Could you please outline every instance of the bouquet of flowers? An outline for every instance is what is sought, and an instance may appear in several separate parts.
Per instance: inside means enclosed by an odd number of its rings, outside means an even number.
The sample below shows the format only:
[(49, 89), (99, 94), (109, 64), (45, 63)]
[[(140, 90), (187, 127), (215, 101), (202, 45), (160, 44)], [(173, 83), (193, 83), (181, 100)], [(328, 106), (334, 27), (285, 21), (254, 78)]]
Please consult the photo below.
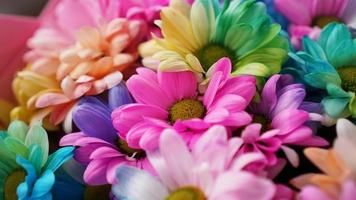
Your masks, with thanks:
[(356, 0), (55, 0), (49, 2), (38, 19), (0, 15), (2, 24), (0, 58), (1, 93), (0, 108), (0, 155), (0, 200), (75, 200), (79, 199), (154, 200), (356, 200), (356, 66)]

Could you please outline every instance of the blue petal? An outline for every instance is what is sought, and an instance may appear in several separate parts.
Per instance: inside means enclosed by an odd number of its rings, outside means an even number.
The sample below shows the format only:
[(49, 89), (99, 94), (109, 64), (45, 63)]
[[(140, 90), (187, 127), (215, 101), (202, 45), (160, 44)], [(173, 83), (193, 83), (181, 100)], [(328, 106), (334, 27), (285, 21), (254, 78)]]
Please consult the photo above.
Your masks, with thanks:
[(47, 195), (51, 190), (53, 186), (55, 181), (55, 177), (52, 170), (47, 170), (43, 172), (40, 178), (38, 178), (34, 185), (31, 196), (31, 198), (40, 198)]
[(344, 40), (343, 42), (339, 43), (337, 47), (334, 49), (332, 49), (331, 54), (328, 56), (330, 57), (329, 59), (331, 64), (336, 67), (340, 67), (351, 66), (355, 64), (354, 61), (356, 57), (356, 43), (354, 43), (352, 39), (347, 39), (349, 40)]
[(37, 178), (36, 172), (34, 167), (31, 163), (20, 156), (17, 156), (16, 158), (16, 162), (22, 167), (24, 168), (27, 174), (27, 175), (24, 182), (20, 184), (17, 188), (17, 195), (19, 199), (26, 199), (27, 196), (31, 194), (33, 185), (35, 182)]
[(128, 104), (133, 102), (133, 100), (127, 88), (123, 82), (120, 83), (120, 84), (110, 89), (108, 93), (108, 101), (109, 107), (113, 110), (123, 105)]
[(49, 157), (45, 167), (46, 170), (56, 171), (63, 163), (67, 161), (73, 157), (73, 152), (75, 148), (73, 147), (63, 147), (58, 150), (51, 155)]
[(88, 136), (102, 139), (111, 143), (115, 142), (117, 138), (117, 132), (114, 128), (112, 124), (111, 117), (111, 110), (106, 106), (98, 99), (91, 97), (93, 98), (87, 98), (91, 102), (83, 103), (75, 108), (73, 112), (73, 120), (77, 127)]
[(133, 167), (122, 165), (117, 168), (116, 175), (119, 184), (115, 184), (112, 188), (112, 191), (116, 198), (121, 199), (137, 200), (144, 199), (148, 200), (163, 199), (168, 196), (169, 193), (166, 187), (158, 180), (154, 177), (148, 173), (142, 170)]

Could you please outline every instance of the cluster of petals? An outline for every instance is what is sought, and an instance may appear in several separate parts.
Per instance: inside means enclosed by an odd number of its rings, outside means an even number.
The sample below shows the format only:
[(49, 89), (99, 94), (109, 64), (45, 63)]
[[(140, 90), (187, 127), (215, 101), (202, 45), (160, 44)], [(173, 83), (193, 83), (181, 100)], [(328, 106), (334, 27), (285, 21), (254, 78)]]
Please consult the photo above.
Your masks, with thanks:
[[(127, 86), (134, 99), (138, 103), (129, 104), (121, 107), (113, 111), (112, 115), (114, 127), (117, 129), (121, 137), (126, 139), (130, 147), (136, 148), (151, 149), (157, 147), (159, 137), (162, 131), (167, 128), (175, 128), (188, 144), (193, 145), (205, 130), (214, 125), (222, 125), (232, 130), (250, 123), (252, 119), (245, 109), (255, 94), (255, 78), (251, 76), (245, 76), (231, 77), (230, 73), (231, 69), (231, 63), (229, 59), (223, 58), (216, 63), (213, 67), (211, 78), (203, 95), (200, 95), (198, 89), (198, 80), (195, 74), (189, 71), (181, 72), (155, 72), (149, 69), (141, 68), (137, 70), (138, 74), (131, 77), (127, 82)], [(170, 110), (174, 104), (185, 99), (193, 99), (201, 102), (205, 108), (204, 116), (200, 118), (194, 118), (172, 122), (169, 120)]]
[[(207, 199), (211, 200), (220, 199), (230, 200), (235, 199), (247, 200), (249, 199), (262, 200), (272, 199), (276, 191), (276, 187), (267, 179), (255, 175), (243, 169), (254, 161), (263, 160), (263, 156), (254, 153), (246, 154), (236, 159), (233, 158), (241, 144), (240, 138), (228, 139), (228, 135), (224, 127), (220, 126), (214, 126), (207, 131), (196, 143), (194, 147), (191, 151), (179, 135), (173, 130), (165, 130), (160, 137), (158, 150), (149, 151), (148, 154), (149, 159), (157, 173), (159, 180), (155, 177), (151, 176), (145, 172), (124, 166), (119, 167), (117, 171), (118, 182), (113, 188), (113, 192), (117, 198), (137, 200), (141, 199), (156, 200), (184, 197), (184, 191), (187, 190), (187, 195), (193, 195), (191, 190), (200, 193), (199, 199)], [(137, 191), (137, 185), (141, 187)]]

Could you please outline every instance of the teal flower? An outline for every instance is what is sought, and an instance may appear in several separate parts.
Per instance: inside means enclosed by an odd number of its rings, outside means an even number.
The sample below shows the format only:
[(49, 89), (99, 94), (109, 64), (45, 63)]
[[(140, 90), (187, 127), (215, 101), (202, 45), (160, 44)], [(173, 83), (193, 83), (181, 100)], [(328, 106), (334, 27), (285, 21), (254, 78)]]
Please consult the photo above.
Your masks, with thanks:
[(308, 38), (307, 37), (303, 38), (303, 51), (296, 53), (290, 53), (290, 55), (298, 64), (293, 68), (287, 68), (286, 71), (294, 74), (308, 85), (318, 89), (324, 90), (326, 95), (321, 102), (326, 113), (333, 118), (337, 118), (351, 116), (356, 119), (356, 99), (355, 95), (356, 89), (356, 39), (353, 39), (349, 30), (345, 25), (333, 23), (323, 29), (319, 39), (315, 42)]
[(7, 132), (0, 132), (0, 200), (26, 200), (41, 200), (52, 199), (51, 190), (54, 184), (55, 180), (54, 172), (65, 162), (72, 157), (73, 147), (68, 147), (62, 148), (50, 155), (48, 155), (49, 147), (48, 139), (46, 131), (41, 126), (39, 122), (30, 127), (20, 121), (14, 121), (9, 126)]

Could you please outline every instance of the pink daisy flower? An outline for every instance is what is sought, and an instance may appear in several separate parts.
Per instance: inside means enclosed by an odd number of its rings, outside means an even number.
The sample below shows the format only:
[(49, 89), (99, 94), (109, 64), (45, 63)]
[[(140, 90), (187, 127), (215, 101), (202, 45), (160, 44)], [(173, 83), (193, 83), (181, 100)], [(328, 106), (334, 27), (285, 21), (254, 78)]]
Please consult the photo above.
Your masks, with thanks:
[(240, 150), (240, 154), (247, 152), (258, 152), (263, 153), (266, 157), (270, 166), (277, 164), (278, 159), (276, 153), (282, 149), (293, 166), (297, 166), (299, 163), (298, 155), (293, 149), (287, 146), (324, 146), (329, 143), (319, 136), (313, 135), (313, 130), (305, 124), (312, 119), (317, 119), (322, 118), (319, 114), (306, 111), (307, 110), (315, 110), (315, 104), (304, 102), (306, 93), (302, 84), (293, 84), (293, 80), (291, 76), (287, 75), (273, 75), (266, 83), (262, 91), (259, 103), (252, 103), (249, 107), (250, 114), (253, 114), (253, 124), (249, 125), (241, 133), (238, 133), (245, 143)]
[(313, 39), (318, 39), (321, 29), (329, 23), (334, 22), (339, 22), (344, 23), (354, 28), (356, 27), (356, 15), (354, 11), (355, 10), (356, 2), (352, 0), (275, 0), (275, 5), (280, 12), (290, 20), (291, 24), (289, 28), (289, 32), (291, 35), (291, 43), (300, 49), (301, 40), (303, 36), (308, 36)]
[(264, 157), (259, 154), (248, 154), (236, 159), (232, 159), (241, 144), (240, 138), (235, 138), (228, 140), (228, 135), (224, 127), (220, 126), (214, 126), (205, 133), (197, 142), (190, 153), (189, 148), (178, 134), (173, 130), (168, 129), (161, 134), (159, 142), (159, 151), (148, 152), (149, 159), (158, 175), (158, 178), (154, 177), (147, 173), (130, 167), (120, 166), (117, 171), (118, 184), (114, 185), (112, 190), (116, 198), (122, 199), (141, 200), (187, 199), (187, 197), (193, 197), (188, 199), (227, 200), (267, 200), (272, 199), (277, 189), (270, 180), (265, 179), (243, 170), (245, 166)]
[(145, 68), (138, 69), (138, 74), (131, 77), (127, 82), (128, 89), (137, 103), (126, 105), (114, 110), (112, 117), (114, 126), (118, 131), (121, 137), (126, 139), (130, 147), (148, 149), (157, 147), (160, 134), (164, 128), (173, 128), (178, 131), (183, 138), (188, 144), (193, 145), (201, 133), (213, 125), (222, 125), (232, 130), (250, 123), (252, 119), (245, 109), (255, 94), (255, 78), (251, 76), (230, 77), (231, 63), (229, 59), (223, 58), (214, 65), (211, 78), (204, 95), (198, 94), (198, 81), (195, 74), (187, 71), (174, 73), (170, 72), (155, 72)]

